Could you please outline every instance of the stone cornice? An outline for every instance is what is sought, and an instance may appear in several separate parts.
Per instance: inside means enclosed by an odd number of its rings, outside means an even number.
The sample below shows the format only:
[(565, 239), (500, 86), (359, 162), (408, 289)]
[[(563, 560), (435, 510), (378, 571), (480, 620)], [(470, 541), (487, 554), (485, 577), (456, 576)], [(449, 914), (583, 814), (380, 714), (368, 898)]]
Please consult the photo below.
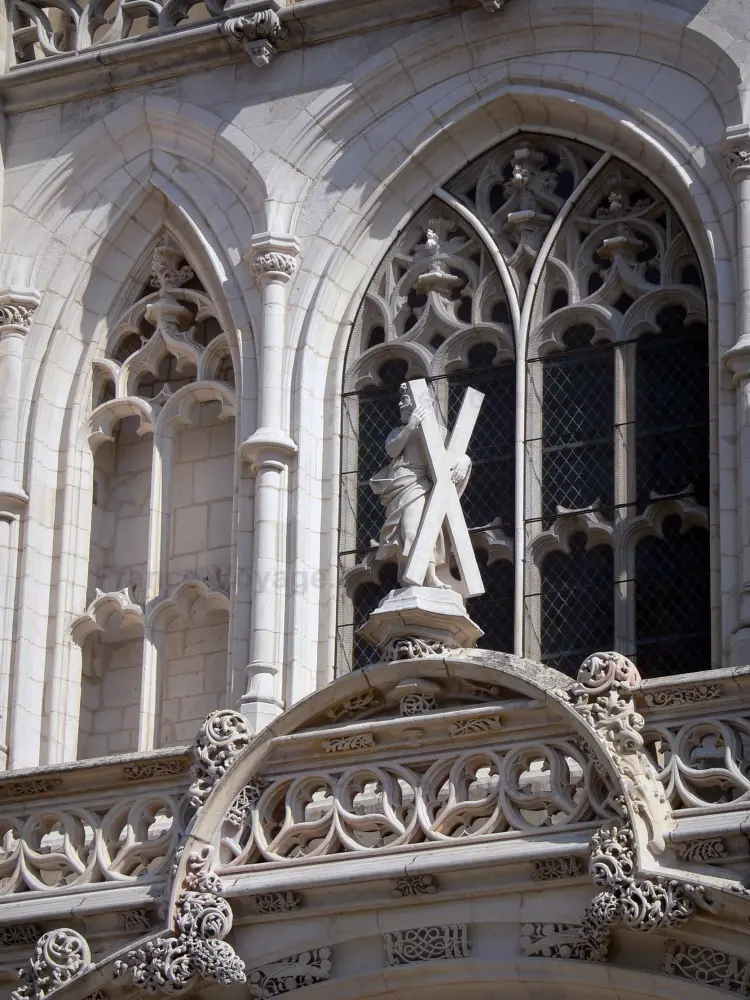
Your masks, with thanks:
[[(241, 46), (244, 40), (250, 48), (257, 49), (259, 42), (248, 41), (244, 25), (229, 26), (228, 18), (220, 18), (187, 28), (178, 28), (162, 35), (127, 40), (14, 67), (0, 77), (0, 92), (5, 113), (12, 113), (97, 95), (133, 86), (142, 86), (160, 80), (246, 60), (248, 56)], [(304, 0), (279, 10), (277, 0), (259, 0), (255, 3), (237, 5), (230, 10), (234, 20), (254, 10), (278, 9), (280, 29), (272, 48), (280, 52), (355, 34), (359, 35), (398, 25), (478, 8), (480, 0), (420, 0), (419, 4), (408, 5), (396, 0)], [(262, 64), (267, 61), (261, 53), (256, 54)]]

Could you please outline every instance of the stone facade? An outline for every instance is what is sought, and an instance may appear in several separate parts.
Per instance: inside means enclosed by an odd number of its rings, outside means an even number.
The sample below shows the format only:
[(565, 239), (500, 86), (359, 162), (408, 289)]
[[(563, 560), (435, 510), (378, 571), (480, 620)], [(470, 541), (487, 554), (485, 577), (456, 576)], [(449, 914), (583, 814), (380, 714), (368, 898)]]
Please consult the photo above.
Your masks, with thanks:
[[(145, 992), (268, 997), (304, 989), (342, 1000), (391, 993), (502, 996), (691, 997), (750, 992), (747, 808), (750, 673), (750, 125), (745, 101), (750, 13), (732, 2), (461, 0), (210, 3), (7, 0), (4, 29), (0, 364), (0, 976), (17, 1000), (115, 1000)], [(466, 608), (486, 634), (482, 650), (403, 632), (382, 659), (357, 630), (394, 580), (376, 555), (377, 502), (363, 487), (383, 457), (378, 418), (394, 382), (424, 379), (446, 416), (471, 386), (484, 391), (464, 506), (486, 593)], [(559, 390), (581, 428), (596, 410), (597, 357), (611, 374), (611, 424), (554, 441), (544, 438), (553, 370), (563, 351), (581, 351), (584, 392)], [(603, 433), (610, 470), (600, 492), (554, 498), (545, 484), (553, 454), (564, 454), (573, 488), (586, 477)], [(654, 469), (673, 463), (675, 483), (641, 476), (640, 455), (656, 434)], [(508, 451), (494, 481), (483, 473), (497, 457), (502, 426)], [(683, 554), (657, 575), (662, 542)], [(649, 344), (658, 356), (652, 387), (643, 384)], [(550, 639), (554, 627), (575, 618), (579, 632)], [(698, 440), (699, 468), (681, 457)]]

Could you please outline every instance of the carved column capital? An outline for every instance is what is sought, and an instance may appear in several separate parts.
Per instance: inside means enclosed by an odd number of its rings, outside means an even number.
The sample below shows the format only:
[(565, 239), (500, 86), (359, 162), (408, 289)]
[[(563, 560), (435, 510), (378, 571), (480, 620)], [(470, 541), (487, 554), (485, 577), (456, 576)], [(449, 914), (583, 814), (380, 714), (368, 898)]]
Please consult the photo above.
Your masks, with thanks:
[(33, 290), (8, 287), (0, 289), (0, 338), (9, 334), (19, 334), (24, 335), (28, 333), (35, 313), (40, 302), (40, 294)]
[(250, 251), (248, 255), (252, 272), (259, 285), (272, 281), (286, 283), (295, 273), (299, 248), (296, 236), (266, 232), (253, 237)]
[(738, 181), (750, 177), (750, 125), (745, 124), (727, 127), (723, 158), (724, 164), (733, 181)]

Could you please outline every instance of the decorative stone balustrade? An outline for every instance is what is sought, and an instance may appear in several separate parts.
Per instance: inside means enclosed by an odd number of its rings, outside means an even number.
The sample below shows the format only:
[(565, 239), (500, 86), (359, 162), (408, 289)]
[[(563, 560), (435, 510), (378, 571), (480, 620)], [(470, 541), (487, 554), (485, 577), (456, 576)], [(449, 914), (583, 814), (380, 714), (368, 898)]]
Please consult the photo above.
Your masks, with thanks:
[(258, 66), (266, 65), (275, 53), (275, 43), (284, 37), (284, 30), (276, 12), (280, 5), (274, 0), (233, 4), (224, 0), (114, 0), (83, 0), (80, 4), (74, 0), (12, 0), (9, 9), (12, 26), (12, 38), (17, 64), (28, 64), (50, 57), (73, 56), (91, 48), (97, 48), (127, 41), (143, 40), (182, 29), (215, 23), (222, 34), (240, 44)]
[[(523, 840), (543, 831), (592, 830), (612, 815), (612, 803), (597, 766), (578, 739), (551, 723), (538, 702), (505, 701), (494, 689), (459, 689), (432, 681), (428, 695), (404, 684), (383, 700), (376, 691), (337, 706), (285, 744), (283, 759), (255, 775), (225, 815), (219, 870), (229, 875), (272, 862), (285, 868), (313, 857), (331, 859), (348, 855), (488, 839)], [(63, 895), (75, 900), (94, 889), (142, 886), (145, 890), (166, 882), (193, 810), (209, 795), (190, 801), (190, 764), (200, 760), (200, 749), (175, 748), (146, 754), (131, 754), (0, 776), (0, 926), (15, 919), (15, 906), (34, 899), (40, 915)], [(729, 670), (634, 684), (635, 709), (643, 716), (643, 750), (651, 760), (676, 823), (667, 837), (681, 861), (730, 867), (746, 864), (750, 854), (742, 829), (750, 800), (750, 717), (746, 711), (750, 673)]]
[[(101, 889), (101, 883), (124, 887), (167, 880), (176, 847), (184, 831), (190, 759), (187, 751), (178, 749), (145, 755), (132, 754), (30, 772), (10, 772), (0, 777), (0, 923), (4, 922), (2, 907), (31, 893), (47, 896), (63, 891)], [(39, 913), (42, 917), (45, 903), (39, 902)]]

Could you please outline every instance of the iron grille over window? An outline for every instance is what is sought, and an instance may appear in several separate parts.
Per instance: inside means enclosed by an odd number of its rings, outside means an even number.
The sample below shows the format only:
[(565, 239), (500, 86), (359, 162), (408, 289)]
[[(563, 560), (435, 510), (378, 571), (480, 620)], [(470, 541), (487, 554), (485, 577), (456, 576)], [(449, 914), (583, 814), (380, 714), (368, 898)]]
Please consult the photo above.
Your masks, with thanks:
[(426, 378), (446, 425), (451, 427), (467, 385), (486, 395), (470, 448), (472, 472), (462, 503), (487, 592), (468, 607), (485, 634), (480, 646), (525, 654), (573, 674), (589, 652), (610, 647), (633, 657), (646, 677), (710, 666), (708, 500), (708, 374), (704, 292), (695, 253), (671, 206), (643, 177), (607, 154), (549, 137), (520, 135), (470, 166), (416, 216), (380, 264), (356, 319), (348, 354), (343, 402), (338, 673), (375, 661), (377, 655), (355, 633), (383, 596), (395, 586), (395, 564), (378, 564), (375, 550), (384, 512), (368, 481), (386, 462), (384, 438), (398, 423), (398, 385), (406, 378)]

